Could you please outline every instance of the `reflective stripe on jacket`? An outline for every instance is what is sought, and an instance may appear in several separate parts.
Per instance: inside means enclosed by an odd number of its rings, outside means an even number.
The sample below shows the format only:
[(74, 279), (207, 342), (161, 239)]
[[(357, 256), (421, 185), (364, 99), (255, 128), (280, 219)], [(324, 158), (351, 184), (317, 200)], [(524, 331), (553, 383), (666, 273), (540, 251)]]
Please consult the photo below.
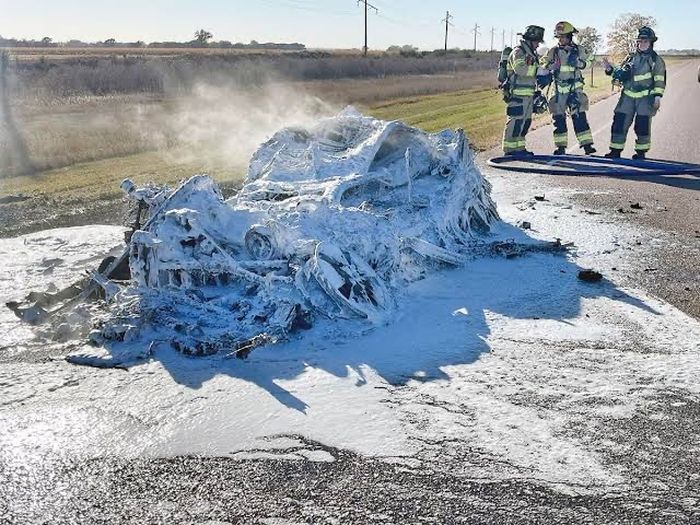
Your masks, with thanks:
[(507, 71), (509, 76), (512, 89), (511, 93), (515, 96), (534, 96), (536, 89), (536, 78), (538, 59), (534, 52), (525, 41), (521, 41), (521, 44), (512, 51), (509, 57), (507, 65)]
[(657, 54), (653, 51), (649, 53), (637, 52), (626, 59), (625, 63), (631, 61), (631, 77), (623, 83), (623, 94), (633, 98), (641, 98), (647, 96), (663, 96), (665, 91), (666, 83), (666, 68), (664, 60)]
[(578, 90), (583, 89), (584, 85), (582, 70), (586, 68), (592, 61), (592, 57), (588, 56), (584, 49), (574, 44), (567, 46), (558, 46), (551, 48), (545, 56), (540, 61), (542, 67), (553, 71), (554, 81), (556, 87), (560, 93), (568, 93), (574, 90)]

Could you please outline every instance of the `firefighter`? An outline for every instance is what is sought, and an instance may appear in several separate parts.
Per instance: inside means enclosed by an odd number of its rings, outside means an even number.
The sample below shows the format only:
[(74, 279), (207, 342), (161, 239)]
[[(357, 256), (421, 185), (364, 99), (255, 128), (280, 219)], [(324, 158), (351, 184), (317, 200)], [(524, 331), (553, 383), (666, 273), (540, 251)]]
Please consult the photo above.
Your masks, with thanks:
[(507, 72), (508, 78), (504, 86), (504, 99), (507, 103), (507, 121), (504, 133), (503, 144), (503, 150), (506, 155), (534, 155), (526, 149), (525, 138), (532, 121), (533, 104), (536, 88), (537, 65), (539, 61), (536, 51), (537, 47), (544, 41), (544, 28), (530, 24), (522, 35), (521, 42), (509, 55), (507, 65)]
[(660, 108), (666, 85), (666, 68), (664, 60), (653, 50), (654, 44), (657, 40), (655, 32), (650, 27), (641, 27), (638, 32), (636, 52), (627, 56), (620, 66), (614, 67), (604, 58), (605, 73), (613, 78), (613, 81), (622, 85), (622, 93), (615, 109), (611, 132), (610, 152), (604, 155), (609, 158), (619, 158), (625, 147), (626, 137), (633, 120), (636, 138), (634, 160), (644, 160), (651, 145), (651, 120)]
[(578, 32), (570, 22), (562, 21), (555, 25), (555, 35), (558, 40), (558, 46), (552, 48), (541, 60), (541, 66), (551, 72), (553, 87), (548, 103), (554, 126), (555, 155), (564, 155), (568, 144), (567, 111), (571, 116), (574, 129), (579, 144), (587, 155), (595, 153), (592, 135), (586, 114), (589, 107), (589, 100), (583, 90), (584, 80), (582, 72), (589, 64), (588, 54), (573, 41), (573, 35)]

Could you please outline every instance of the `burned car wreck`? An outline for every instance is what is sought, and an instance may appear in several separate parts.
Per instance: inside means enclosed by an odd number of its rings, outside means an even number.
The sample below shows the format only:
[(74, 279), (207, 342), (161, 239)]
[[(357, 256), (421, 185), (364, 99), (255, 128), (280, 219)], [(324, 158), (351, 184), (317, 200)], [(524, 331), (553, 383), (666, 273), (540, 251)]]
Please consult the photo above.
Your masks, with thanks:
[(245, 356), (253, 347), (283, 339), (296, 330), (310, 328), (318, 317), (380, 323), (390, 319), (400, 286), (444, 265), (460, 265), (467, 257), (495, 252), (484, 238), (499, 219), (489, 185), (475, 165), (473, 155), (462, 130), (429, 134), (398, 121), (379, 121), (349, 108), (309, 129), (290, 128), (279, 131), (258, 149), (251, 159), (244, 185), (234, 197), (226, 201), (213, 180), (205, 175), (195, 175), (175, 189), (149, 187), (136, 189), (128, 180), (121, 185), (136, 207), (136, 227), (128, 235), (123, 256), (111, 258), (72, 290), (54, 301), (38, 294), (10, 307), (28, 322), (53, 322), (54, 314), (83, 299), (99, 298), (91, 313), (89, 342), (108, 356), (122, 346), (164, 342), (189, 355), (206, 355), (221, 352)]

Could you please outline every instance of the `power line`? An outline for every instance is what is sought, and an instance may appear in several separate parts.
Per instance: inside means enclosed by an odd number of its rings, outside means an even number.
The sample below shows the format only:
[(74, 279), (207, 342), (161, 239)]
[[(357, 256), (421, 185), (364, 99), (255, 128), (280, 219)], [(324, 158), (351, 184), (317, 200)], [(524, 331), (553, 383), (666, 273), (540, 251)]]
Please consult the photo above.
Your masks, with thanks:
[(447, 10), (446, 14), (446, 18), (441, 21), (445, 22), (445, 42), (444, 47), (445, 53), (447, 53), (448, 47), (448, 34), (449, 26), (453, 26), (449, 19), (454, 18)]
[(481, 34), (479, 30), (480, 26), (479, 25), (475, 23), (474, 27), (472, 30), (472, 31), (474, 34), (474, 51), (478, 50), (477, 49), (477, 35), (479, 35)]
[(309, 12), (343, 16), (353, 14), (350, 11), (332, 10), (304, 3), (296, 3), (300, 0), (261, 0), (271, 7), (280, 8), (280, 7), (285, 8)]
[(359, 6), (360, 4), (364, 4), (364, 39), (363, 56), (367, 57), (368, 47), (368, 10), (369, 8), (373, 9), (378, 15), (379, 11), (378, 8), (371, 4), (366, 0), (357, 0)]
[(494, 49), (494, 39), (495, 31), (496, 31), (495, 27), (492, 27), (491, 32), (491, 44), (490, 51), (493, 51)]
[[(399, 24), (403, 26), (416, 26), (428, 28), (434, 27), (434, 23), (430, 22), (413, 20), (408, 20), (403, 17), (392, 16), (388, 16), (382, 13), (376, 13), (376, 16), (383, 19), (395, 24)], [(373, 3), (377, 5), (378, 8), (386, 10), (390, 7), (396, 7), (385, 5), (388, 3), (383, 0), (373, 0)]]

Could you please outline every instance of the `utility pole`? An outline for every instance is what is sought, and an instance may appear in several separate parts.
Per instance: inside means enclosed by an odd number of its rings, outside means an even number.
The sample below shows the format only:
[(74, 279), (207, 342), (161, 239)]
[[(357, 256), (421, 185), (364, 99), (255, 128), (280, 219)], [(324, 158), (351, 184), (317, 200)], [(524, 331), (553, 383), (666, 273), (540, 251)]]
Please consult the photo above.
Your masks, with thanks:
[(494, 43), (495, 27), (492, 27), (491, 32), (491, 46), (490, 51), (494, 51)]
[(371, 4), (366, 0), (357, 0), (357, 5), (364, 4), (364, 39), (363, 56), (366, 57), (368, 50), (368, 8), (374, 9), (377, 14), (378, 12), (378, 8)]
[(502, 31), (502, 49), (505, 49), (505, 34), (506, 32), (504, 28)]
[(474, 49), (475, 53), (477, 49), (477, 35), (480, 35), (481, 33), (479, 31), (480, 26), (479, 25), (475, 23), (474, 29), (472, 31), (474, 34)]
[(512, 48), (514, 44), (514, 31), (511, 27), (510, 44)]
[(450, 25), (453, 25), (450, 21), (451, 18), (455, 18), (451, 15), (450, 14), (447, 10), (445, 19), (441, 20), (445, 22), (445, 43), (444, 47), (445, 53), (447, 53), (448, 47), (448, 30)]

